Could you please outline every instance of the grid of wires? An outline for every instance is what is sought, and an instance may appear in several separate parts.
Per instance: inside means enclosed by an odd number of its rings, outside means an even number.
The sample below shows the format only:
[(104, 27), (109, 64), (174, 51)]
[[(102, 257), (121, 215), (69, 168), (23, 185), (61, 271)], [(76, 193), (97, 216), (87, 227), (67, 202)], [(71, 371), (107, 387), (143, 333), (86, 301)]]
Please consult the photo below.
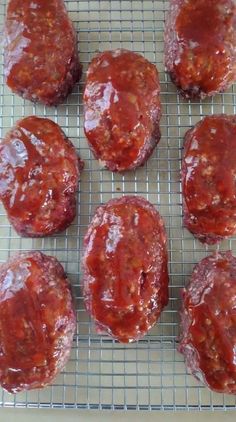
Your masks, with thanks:
[[(145, 166), (125, 175), (115, 174), (101, 169), (89, 150), (83, 131), (83, 114), (82, 97), (84, 78), (63, 105), (51, 108), (32, 104), (11, 93), (3, 82), (3, 54), (0, 58), (0, 136), (4, 135), (16, 120), (28, 115), (46, 116), (59, 124), (78, 149), (79, 155), (86, 161), (78, 194), (78, 215), (76, 220), (64, 233), (45, 239), (20, 239), (9, 224), (4, 210), (0, 207), (0, 261), (4, 262), (11, 255), (18, 251), (36, 249), (57, 257), (63, 264), (73, 284), (77, 308), (77, 329), (70, 360), (66, 368), (57, 378), (54, 384), (42, 390), (13, 395), (0, 391), (0, 406), (17, 407), (44, 407), (96, 409), (185, 410), (227, 410), (236, 408), (236, 398), (212, 393), (199, 384), (186, 370), (182, 357), (176, 350), (178, 339), (178, 313), (181, 289), (185, 284), (194, 264), (211, 252), (211, 248), (202, 246), (182, 226), (180, 171), (183, 137), (187, 129), (208, 113), (236, 113), (236, 86), (226, 93), (203, 102), (192, 104), (181, 99), (164, 71), (163, 58), (163, 30), (168, 1), (160, 0), (83, 0), (75, 1), (66, 0), (66, 5), (78, 33), (80, 56), (85, 74), (88, 64), (97, 52), (122, 47), (141, 53), (158, 67), (161, 82), (162, 116), (161, 126), (162, 136), (161, 142)], [(96, 334), (92, 323), (84, 308), (80, 286), (81, 279), (80, 262), (83, 237), (96, 207), (110, 199), (124, 194), (135, 194), (142, 195), (156, 206), (164, 218), (168, 233), (169, 245), (170, 299), (168, 306), (162, 314), (160, 322), (139, 342), (128, 345), (119, 344), (110, 338)], [(232, 249), (236, 251), (236, 239), (232, 238), (221, 245), (222, 250)], [(0, 3), (0, 25), (2, 25), (6, 11), (6, 0)]]

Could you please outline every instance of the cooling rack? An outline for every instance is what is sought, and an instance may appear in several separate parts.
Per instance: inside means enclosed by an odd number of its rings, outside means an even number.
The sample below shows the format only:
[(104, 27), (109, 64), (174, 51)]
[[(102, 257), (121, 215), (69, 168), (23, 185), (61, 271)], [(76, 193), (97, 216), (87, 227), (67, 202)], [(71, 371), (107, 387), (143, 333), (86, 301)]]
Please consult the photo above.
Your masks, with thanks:
[[(236, 91), (235, 86), (225, 94), (203, 102), (185, 102), (177, 93), (164, 70), (163, 61), (163, 31), (165, 15), (168, 8), (168, 1), (148, 0), (131, 1), (121, 0), (66, 1), (66, 5), (78, 33), (80, 53), (84, 74), (92, 57), (99, 51), (112, 48), (124, 47), (141, 53), (158, 67), (161, 83), (163, 117), (161, 123), (162, 139), (148, 163), (142, 168), (124, 175), (114, 174), (100, 169), (89, 150), (83, 131), (83, 119), (82, 98), (84, 75), (82, 81), (68, 98), (64, 105), (50, 108), (32, 104), (10, 93), (3, 80), (3, 58), (1, 54), (0, 91), (0, 136), (4, 135), (17, 119), (29, 115), (47, 116), (59, 124), (78, 149), (79, 154), (86, 161), (78, 195), (78, 217), (66, 232), (46, 239), (20, 239), (8, 223), (4, 210), (0, 207), (0, 261), (4, 262), (10, 255), (20, 250), (36, 249), (57, 257), (63, 264), (73, 284), (77, 309), (77, 330), (69, 363), (51, 387), (40, 390), (12, 395), (0, 390), (0, 406), (8, 407), (143, 410), (225, 410), (236, 409), (236, 397), (211, 393), (187, 373), (182, 357), (176, 350), (178, 339), (178, 313), (181, 289), (186, 283), (195, 263), (211, 252), (213, 248), (201, 246), (182, 226), (180, 171), (183, 136), (185, 131), (205, 115), (216, 113), (236, 113)], [(134, 344), (122, 345), (105, 336), (97, 335), (83, 305), (80, 286), (80, 260), (83, 236), (96, 207), (110, 199), (125, 194), (141, 194), (154, 204), (165, 219), (169, 241), (170, 301), (159, 322), (145, 338)], [(232, 238), (221, 245), (222, 250), (232, 249), (236, 254), (236, 238)], [(2, 29), (6, 8), (6, 0), (0, 0), (0, 24)]]

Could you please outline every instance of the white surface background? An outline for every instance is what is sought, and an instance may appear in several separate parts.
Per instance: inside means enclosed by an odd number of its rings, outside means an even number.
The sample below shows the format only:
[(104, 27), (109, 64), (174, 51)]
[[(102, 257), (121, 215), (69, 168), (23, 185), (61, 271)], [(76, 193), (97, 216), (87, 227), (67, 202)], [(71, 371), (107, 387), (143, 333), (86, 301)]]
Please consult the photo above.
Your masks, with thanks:
[(70, 422), (120, 422), (137, 422), (141, 421), (150, 422), (154, 421), (158, 422), (162, 421), (167, 422), (235, 422), (236, 412), (217, 412), (215, 413), (203, 412), (185, 413), (181, 412), (176, 414), (172, 414), (160, 412), (154, 412), (150, 413), (144, 412), (130, 412), (126, 413), (122, 412), (103, 412), (83, 411), (45, 410), (34, 410), (26, 409), (28, 410), (16, 409), (4, 409), (0, 411), (0, 421), (15, 422)]

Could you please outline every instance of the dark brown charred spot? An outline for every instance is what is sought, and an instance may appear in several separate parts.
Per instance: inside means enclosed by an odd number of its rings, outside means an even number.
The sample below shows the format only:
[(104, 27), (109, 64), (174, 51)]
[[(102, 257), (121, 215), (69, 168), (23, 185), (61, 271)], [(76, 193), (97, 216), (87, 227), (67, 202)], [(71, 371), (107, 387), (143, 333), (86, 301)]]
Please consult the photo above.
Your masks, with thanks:
[(141, 275), (140, 281), (141, 291), (145, 290), (146, 286), (147, 278), (147, 273), (143, 271), (142, 270)]

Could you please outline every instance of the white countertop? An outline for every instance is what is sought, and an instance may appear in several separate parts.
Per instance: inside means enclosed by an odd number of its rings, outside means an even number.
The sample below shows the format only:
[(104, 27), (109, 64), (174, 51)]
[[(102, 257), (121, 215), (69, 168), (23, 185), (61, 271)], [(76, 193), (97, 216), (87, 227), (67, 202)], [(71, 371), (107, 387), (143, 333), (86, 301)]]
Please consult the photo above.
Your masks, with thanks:
[(74, 421), (78, 422), (82, 421), (97, 422), (119, 421), (126, 422), (135, 422), (143, 420), (146, 422), (152, 421), (179, 422), (189, 422), (190, 418), (192, 422), (202, 422), (207, 420), (207, 422), (222, 422), (222, 418), (224, 422), (235, 422), (236, 416), (236, 411), (228, 412), (198, 412), (190, 413), (184, 412), (174, 413), (152, 412), (153, 413), (143, 412), (102, 412), (92, 411), (62, 410), (50, 410), (14, 409), (1, 409), (1, 422), (16, 422), (16, 417), (18, 422), (55, 422), (70, 422)]

